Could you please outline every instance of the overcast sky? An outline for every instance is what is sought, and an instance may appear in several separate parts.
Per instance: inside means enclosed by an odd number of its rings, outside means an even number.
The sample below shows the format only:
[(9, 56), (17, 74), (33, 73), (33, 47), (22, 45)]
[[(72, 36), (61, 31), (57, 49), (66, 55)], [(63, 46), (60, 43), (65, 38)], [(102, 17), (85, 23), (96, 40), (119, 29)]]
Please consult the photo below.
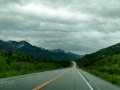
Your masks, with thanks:
[(120, 0), (0, 0), (0, 39), (3, 40), (15, 40), (19, 41), (21, 40), (25, 40), (32, 44), (37, 46), (42, 47), (49, 49), (58, 49), (58, 48), (75, 53), (80, 54), (87, 54), (92, 53), (98, 50), (109, 46), (120, 42)]

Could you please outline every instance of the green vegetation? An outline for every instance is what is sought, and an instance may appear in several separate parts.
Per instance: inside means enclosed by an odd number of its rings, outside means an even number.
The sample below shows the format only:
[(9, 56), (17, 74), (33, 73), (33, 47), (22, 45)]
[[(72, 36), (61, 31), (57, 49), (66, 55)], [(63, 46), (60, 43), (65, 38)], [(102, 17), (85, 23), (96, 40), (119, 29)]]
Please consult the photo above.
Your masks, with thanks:
[(102, 59), (99, 58), (98, 60), (94, 60), (94, 58), (92, 61), (92, 58), (88, 60), (81, 60), (77, 61), (77, 63), (79, 66), (81, 68), (93, 74), (109, 81), (112, 82), (112, 83), (117, 85), (120, 86), (120, 51), (116, 51), (118, 52), (115, 52), (111, 54), (110, 55), (105, 57)]
[(70, 62), (66, 61), (58, 61), (46, 60), (46, 58), (36, 58), (31, 55), (25, 55), (21, 53), (18, 51), (13, 52), (11, 51), (4, 51), (0, 52), (0, 78), (2, 78), (12, 76), (18, 75), (31, 73), (43, 71), (50, 70), (59, 69), (64, 68), (70, 66)]
[[(81, 60), (87, 60), (86, 62), (86, 65), (87, 65), (87, 61), (88, 63), (91, 63), (95, 61), (98, 61), (98, 60), (104, 59), (107, 56), (111, 55), (111, 54), (118, 53), (120, 52), (120, 43), (116, 44), (112, 46), (102, 49), (98, 51), (90, 54), (85, 55)], [(88, 60), (90, 60), (88, 61)], [(91, 61), (89, 62), (89, 61)]]

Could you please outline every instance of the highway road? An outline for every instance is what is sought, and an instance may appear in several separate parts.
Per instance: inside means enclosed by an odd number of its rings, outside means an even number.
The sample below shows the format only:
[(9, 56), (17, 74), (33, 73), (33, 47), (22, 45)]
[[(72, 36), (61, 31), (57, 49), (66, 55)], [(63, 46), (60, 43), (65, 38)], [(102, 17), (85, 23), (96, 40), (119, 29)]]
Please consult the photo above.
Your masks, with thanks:
[(93, 75), (82, 70), (76, 68), (76, 64), (77, 63), (73, 62), (74, 64), (72, 68), (68, 68), (56, 70), (42, 72), (30, 74), (18, 76), (13, 77), (5, 78), (0, 79), (0, 90), (120, 90), (120, 87), (118, 87), (108, 82)]

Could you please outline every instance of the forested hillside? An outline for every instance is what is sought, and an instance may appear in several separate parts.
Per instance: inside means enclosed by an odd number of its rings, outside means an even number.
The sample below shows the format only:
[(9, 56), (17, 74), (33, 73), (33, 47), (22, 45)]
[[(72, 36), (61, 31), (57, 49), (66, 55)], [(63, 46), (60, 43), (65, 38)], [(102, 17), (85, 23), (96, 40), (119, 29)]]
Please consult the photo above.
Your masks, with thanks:
[(77, 61), (78, 66), (83, 69), (91, 73), (93, 73), (93, 74), (105, 79), (115, 84), (120, 86), (120, 50), (115, 52), (114, 52), (107, 56), (103, 58), (97, 60), (96, 58), (96, 60), (91, 58), (91, 60), (81, 60)]
[[(90, 60), (88, 61), (89, 63), (94, 61), (96, 60), (96, 61), (100, 60), (113, 53), (118, 51), (119, 53), (120, 49), (120, 43), (116, 44), (106, 48), (104, 48), (96, 52), (89, 54), (88, 54), (83, 57), (81, 57), (83, 58), (79, 60)], [(89, 61), (90, 61), (91, 62), (89, 62)]]
[(66, 61), (58, 61), (46, 60), (46, 58), (38, 58), (34, 57), (31, 55), (25, 55), (21, 53), (17, 50), (13, 52), (11, 51), (4, 51), (0, 52), (0, 78), (12, 76), (24, 74), (38, 72), (42, 71), (51, 70), (63, 68), (68, 67), (70, 66), (70, 62)]

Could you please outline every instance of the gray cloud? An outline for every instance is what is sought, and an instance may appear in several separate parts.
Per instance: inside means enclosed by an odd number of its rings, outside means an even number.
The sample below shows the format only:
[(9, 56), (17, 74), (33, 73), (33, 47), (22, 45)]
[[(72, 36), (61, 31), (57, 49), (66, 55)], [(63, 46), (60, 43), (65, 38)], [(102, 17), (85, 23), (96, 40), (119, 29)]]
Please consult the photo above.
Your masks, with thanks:
[(120, 5), (119, 7), (120, 1), (118, 0), (103, 0), (99, 1), (93, 0), (89, 0), (85, 1), (81, 0), (0, 0), (0, 39), (5, 40), (25, 40), (29, 42), (34, 45), (47, 48), (52, 49), (60, 48), (65, 50), (80, 54), (84, 54), (91, 53), (105, 47), (118, 43), (120, 39), (120, 15), (120, 9), (119, 11)]

